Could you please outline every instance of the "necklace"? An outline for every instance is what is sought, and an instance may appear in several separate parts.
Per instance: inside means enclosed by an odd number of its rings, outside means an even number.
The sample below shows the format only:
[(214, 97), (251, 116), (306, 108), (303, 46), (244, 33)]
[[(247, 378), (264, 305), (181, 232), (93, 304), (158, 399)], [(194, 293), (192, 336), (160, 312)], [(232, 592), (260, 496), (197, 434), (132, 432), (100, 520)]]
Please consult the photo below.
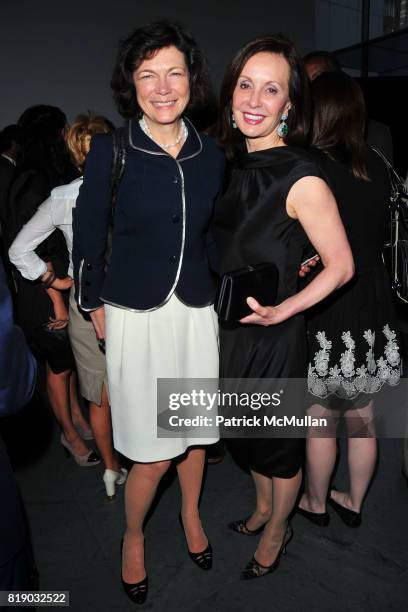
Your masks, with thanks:
[(186, 126), (183, 120), (181, 118), (181, 123), (179, 133), (177, 139), (173, 143), (165, 144), (160, 143), (155, 140), (151, 133), (144, 116), (139, 120), (139, 124), (143, 132), (152, 140), (159, 146), (165, 150), (172, 148), (178, 145), (182, 140), (185, 141), (188, 135), (188, 131)]

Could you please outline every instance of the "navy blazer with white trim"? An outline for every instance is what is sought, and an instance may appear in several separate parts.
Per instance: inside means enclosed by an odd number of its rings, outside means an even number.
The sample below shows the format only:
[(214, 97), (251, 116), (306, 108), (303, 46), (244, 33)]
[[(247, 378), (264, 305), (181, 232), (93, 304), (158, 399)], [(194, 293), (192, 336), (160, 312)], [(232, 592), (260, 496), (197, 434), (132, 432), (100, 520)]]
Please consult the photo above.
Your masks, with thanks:
[(209, 229), (215, 199), (221, 187), (224, 168), (224, 157), (212, 139), (198, 134), (190, 122), (186, 121), (188, 136), (177, 158), (173, 158), (147, 136), (141, 129), (137, 119), (129, 123), (130, 142), (124, 175), (119, 186), (115, 214), (110, 265), (106, 268), (104, 258), (111, 205), (110, 182), (112, 159), (112, 135), (98, 135), (93, 138), (90, 152), (87, 158), (84, 179), (73, 214), (73, 260), (77, 302), (85, 312), (98, 308), (103, 302), (136, 311), (154, 310), (164, 304), (174, 292), (187, 305), (202, 306), (213, 302), (215, 292), (214, 279), (210, 271), (208, 259)]

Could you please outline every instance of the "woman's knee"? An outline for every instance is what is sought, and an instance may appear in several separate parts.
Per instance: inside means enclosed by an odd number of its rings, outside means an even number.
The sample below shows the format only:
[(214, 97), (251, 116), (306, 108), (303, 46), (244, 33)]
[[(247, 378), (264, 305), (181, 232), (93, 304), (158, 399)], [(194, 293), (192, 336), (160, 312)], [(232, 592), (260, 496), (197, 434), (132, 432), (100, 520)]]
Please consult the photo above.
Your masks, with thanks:
[(167, 460), (163, 461), (160, 461), (152, 463), (146, 464), (145, 465), (146, 470), (150, 473), (153, 478), (160, 479), (168, 470), (171, 464), (171, 460)]
[(366, 406), (347, 411), (345, 415), (348, 436), (360, 438), (375, 437), (375, 420), (373, 412), (373, 403), (371, 400)]
[(318, 404), (314, 404), (308, 408), (307, 415), (311, 417), (312, 420), (307, 433), (307, 438), (335, 438), (339, 420), (339, 416), (338, 411), (326, 408)]

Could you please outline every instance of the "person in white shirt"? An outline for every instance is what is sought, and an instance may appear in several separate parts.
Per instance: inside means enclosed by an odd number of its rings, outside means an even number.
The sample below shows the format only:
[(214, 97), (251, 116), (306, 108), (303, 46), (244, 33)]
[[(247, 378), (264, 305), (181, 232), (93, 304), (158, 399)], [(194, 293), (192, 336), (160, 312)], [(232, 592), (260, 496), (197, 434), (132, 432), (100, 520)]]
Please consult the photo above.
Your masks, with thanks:
[[(69, 317), (69, 334), (77, 368), (81, 394), (89, 401), (90, 421), (95, 440), (106, 468), (103, 477), (107, 494), (110, 499), (115, 495), (115, 484), (125, 483), (127, 473), (125, 469), (120, 467), (119, 459), (113, 448), (110, 411), (106, 381), (106, 366), (104, 354), (100, 351), (93, 326), (89, 316), (79, 311), (73, 296), (74, 291), (72, 286)], [(82, 181), (82, 176), (69, 183), (53, 189), (49, 198), (40, 205), (36, 213), (22, 229), (14, 241), (9, 251), (9, 258), (27, 280), (35, 280), (42, 277), (48, 273), (47, 264), (35, 252), (36, 247), (57, 228), (61, 230), (65, 238), (69, 254), (68, 278), (73, 277), (72, 260), (72, 214)], [(79, 115), (68, 130), (66, 137), (68, 148), (77, 167), (82, 172), (89, 149), (91, 139), (94, 134), (111, 132), (115, 127), (105, 117), (89, 114)], [(55, 279), (52, 283), (53, 288), (62, 290), (66, 288), (65, 279)]]

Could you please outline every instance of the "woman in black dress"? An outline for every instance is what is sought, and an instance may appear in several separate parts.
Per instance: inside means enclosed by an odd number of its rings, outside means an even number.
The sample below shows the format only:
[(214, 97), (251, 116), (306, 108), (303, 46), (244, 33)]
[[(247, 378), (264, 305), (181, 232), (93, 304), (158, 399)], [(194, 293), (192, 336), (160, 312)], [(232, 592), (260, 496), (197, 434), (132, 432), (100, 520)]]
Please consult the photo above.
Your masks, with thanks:
[(326, 509), (326, 498), (336, 459), (336, 434), (335, 425), (340, 414), (345, 416), (349, 436), (348, 441), (348, 463), (350, 475), (350, 491), (331, 490), (328, 501), (348, 526), (355, 527), (361, 523), (361, 506), (373, 473), (376, 461), (377, 447), (372, 421), (372, 399), (384, 384), (396, 385), (400, 378), (400, 358), (389, 278), (382, 261), (382, 251), (386, 237), (390, 184), (386, 165), (377, 153), (364, 144), (363, 129), (365, 112), (363, 95), (357, 83), (343, 73), (324, 73), (312, 83), (314, 107), (313, 143), (316, 148), (316, 158), (335, 195), (352, 250), (356, 269), (355, 278), (341, 290), (331, 296), (312, 310), (308, 320), (310, 352), (308, 387), (315, 400), (309, 411), (314, 416), (332, 417), (333, 425), (332, 438), (317, 437), (312, 430), (307, 442), (307, 489), (300, 502), (300, 513), (317, 524), (324, 526), (330, 521)]
[[(308, 122), (308, 83), (296, 51), (290, 41), (280, 35), (254, 40), (240, 50), (230, 65), (224, 80), (221, 97), (222, 115), (221, 138), (228, 156), (234, 162), (228, 188), (216, 208), (214, 228), (223, 273), (263, 262), (274, 262), (280, 271), (276, 306), (262, 305), (248, 295), (247, 301), (253, 312), (231, 328), (222, 328), (220, 333), (221, 361), (221, 378), (306, 378), (307, 367), (306, 334), (302, 312), (348, 281), (353, 276), (353, 260), (335, 201), (313, 160), (301, 147), (305, 144)], [(230, 526), (240, 533), (251, 535), (265, 528), (255, 555), (241, 576), (246, 579), (264, 575), (277, 567), (280, 556), (292, 534), (287, 520), (296, 500), (300, 484), (303, 443), (300, 439), (235, 439), (232, 446), (234, 454), (251, 468), (256, 488), (256, 509), (246, 521), (237, 521)], [(320, 255), (325, 269), (304, 289), (297, 294), (298, 268), (309, 238)]]

